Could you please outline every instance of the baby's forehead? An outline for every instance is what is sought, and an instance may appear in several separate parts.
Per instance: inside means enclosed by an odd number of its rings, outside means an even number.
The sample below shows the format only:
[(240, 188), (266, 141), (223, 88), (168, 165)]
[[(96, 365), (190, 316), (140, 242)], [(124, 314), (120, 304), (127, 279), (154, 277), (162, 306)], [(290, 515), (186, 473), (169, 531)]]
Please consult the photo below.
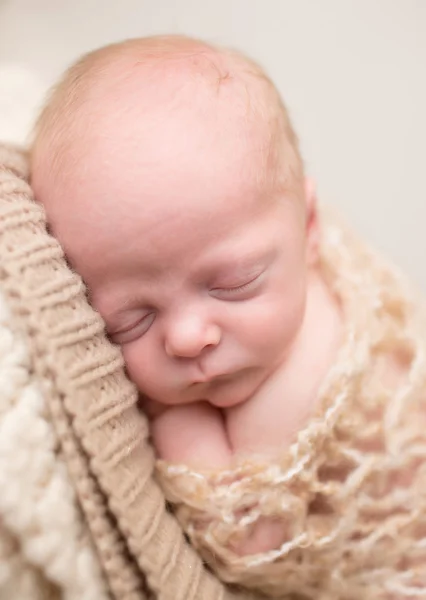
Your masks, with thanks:
[[(264, 182), (269, 180), (269, 164), (276, 160), (275, 151), (279, 135), (276, 118), (280, 108), (277, 96), (268, 105), (268, 94), (272, 91), (261, 72), (243, 58), (235, 58), (202, 46), (195, 51), (169, 56), (167, 60), (140, 60), (130, 53), (112, 57), (107, 56), (89, 69), (77, 71), (69, 76), (62, 89), (66, 101), (55, 111), (61, 88), (54, 98), (53, 107), (48, 108), (45, 120), (50, 128), (50, 139), (54, 144), (44, 144), (44, 161), (44, 188), (50, 182), (73, 195), (85, 192), (88, 199), (95, 185), (119, 187), (110, 193), (120, 195), (123, 183), (141, 187), (141, 196), (151, 186), (163, 185), (178, 189), (188, 175), (199, 175), (200, 186), (212, 186), (225, 177), (240, 182), (256, 178)], [(40, 179), (40, 168), (35, 178)]]
[[(269, 122), (261, 105), (266, 104), (265, 91), (254, 80), (250, 82), (239, 65), (231, 74), (230, 68), (220, 56), (195, 55), (173, 61), (159, 62), (142, 66), (111, 64), (101, 75), (97, 75), (92, 83), (93, 88), (85, 101), (81, 101), (75, 118), (83, 120), (89, 131), (93, 128), (103, 128), (107, 131), (110, 125), (126, 123), (129, 129), (143, 128), (146, 133), (154, 131), (161, 135), (163, 121), (170, 129), (184, 121), (186, 127), (198, 127), (202, 124), (211, 126), (217, 137), (235, 135), (237, 125), (239, 129), (238, 136), (248, 142), (250, 137), (268, 138)], [(98, 132), (100, 138), (107, 137)]]
[[(165, 81), (164, 86), (134, 80), (130, 80), (105, 94), (99, 89), (99, 97), (91, 97), (91, 104), (84, 105), (70, 137), (67, 153), (70, 159), (67, 169), (73, 178), (80, 176), (83, 183), (85, 174), (98, 179), (104, 177), (106, 182), (113, 176), (119, 181), (124, 178), (127, 183), (139, 181), (141, 196), (152, 185), (160, 186), (173, 184), (177, 187), (199, 180), (202, 194), (202, 187), (216, 185), (219, 179), (229, 178), (241, 181), (241, 185), (263, 171), (270, 137), (263, 124), (247, 112), (241, 95), (230, 89), (218, 94), (209, 83), (200, 85), (190, 80), (183, 86), (186, 75), (179, 74), (179, 82)], [(141, 172), (145, 177), (140, 180)], [(161, 78), (161, 73), (154, 76)]]
[(178, 119), (185, 113), (202, 115), (206, 122), (216, 120), (216, 130), (225, 129), (239, 121), (242, 136), (249, 129), (267, 137), (268, 123), (268, 97), (272, 90), (258, 74), (250, 71), (249, 63), (241, 57), (230, 55), (202, 45), (191, 52), (178, 52), (155, 60), (130, 53), (111, 52), (97, 62), (90, 63), (73, 77), (69, 76), (57, 90), (55, 103), (61, 107), (50, 120), (48, 108), (44, 121), (50, 128), (50, 132), (59, 143), (57, 132), (60, 131), (63, 138), (68, 137), (69, 144), (83, 142), (86, 134), (95, 131), (97, 137), (105, 139), (108, 126), (127, 117), (148, 128), (155, 128), (163, 118), (172, 115)]

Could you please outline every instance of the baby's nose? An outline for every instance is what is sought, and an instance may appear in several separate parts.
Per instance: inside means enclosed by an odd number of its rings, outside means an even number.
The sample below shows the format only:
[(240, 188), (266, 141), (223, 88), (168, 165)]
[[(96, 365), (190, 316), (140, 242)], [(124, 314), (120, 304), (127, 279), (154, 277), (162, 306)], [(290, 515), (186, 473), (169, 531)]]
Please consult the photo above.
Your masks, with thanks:
[(216, 346), (220, 342), (221, 335), (219, 327), (213, 324), (204, 321), (195, 315), (186, 315), (186, 317), (177, 319), (171, 324), (168, 327), (165, 338), (165, 348), (167, 355), (171, 357), (192, 358), (198, 357), (206, 347)]

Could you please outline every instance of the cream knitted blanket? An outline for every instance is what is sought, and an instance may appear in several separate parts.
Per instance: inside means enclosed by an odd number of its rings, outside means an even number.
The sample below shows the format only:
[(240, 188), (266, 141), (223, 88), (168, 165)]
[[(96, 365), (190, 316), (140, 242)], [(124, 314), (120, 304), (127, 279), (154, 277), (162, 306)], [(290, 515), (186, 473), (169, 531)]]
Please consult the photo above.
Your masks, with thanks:
[(247, 593), (231, 592), (204, 568), (202, 561), (187, 543), (178, 524), (166, 508), (164, 497), (153, 476), (154, 460), (148, 441), (147, 421), (137, 408), (137, 392), (125, 376), (120, 352), (107, 341), (101, 319), (88, 305), (81, 279), (67, 268), (60, 245), (46, 232), (43, 210), (33, 201), (27, 180), (27, 162), (24, 153), (0, 144), (0, 600), (146, 600), (247, 600), (254, 597)]
[[(272, 596), (317, 600), (326, 599), (364, 600), (426, 598), (426, 333), (424, 304), (409, 290), (399, 274), (342, 225), (324, 214), (321, 245), (321, 267), (325, 277), (341, 302), (344, 314), (345, 332), (341, 351), (320, 392), (318, 410), (288, 450), (274, 459), (240, 459), (226, 472), (194, 471), (184, 466), (158, 463), (159, 476), (180, 521), (194, 544), (222, 579), (266, 592)], [(267, 517), (279, 522), (285, 533), (281, 547), (256, 556), (241, 557), (231, 550), (234, 542), (249, 534), (259, 519)]]

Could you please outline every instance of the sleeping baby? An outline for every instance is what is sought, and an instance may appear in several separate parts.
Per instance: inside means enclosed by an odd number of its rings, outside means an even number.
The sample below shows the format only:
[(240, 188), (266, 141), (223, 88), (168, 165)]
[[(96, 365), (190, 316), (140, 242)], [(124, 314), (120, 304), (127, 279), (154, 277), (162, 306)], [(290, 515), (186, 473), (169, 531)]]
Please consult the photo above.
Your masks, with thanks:
[(259, 66), (241, 54), (184, 37), (165, 36), (125, 41), (90, 53), (73, 65), (54, 89), (38, 121), (31, 151), (31, 183), (37, 200), (43, 204), (51, 231), (63, 246), (70, 264), (85, 280), (91, 304), (103, 317), (110, 340), (121, 347), (128, 374), (140, 391), (141, 406), (150, 419), (152, 439), (157, 455), (157, 476), (176, 515), (194, 546), (222, 579), (282, 598), (405, 600), (426, 591), (425, 506), (426, 461), (424, 387), (426, 378), (423, 309), (399, 274), (317, 203), (313, 184), (306, 178), (295, 132), (277, 90)]

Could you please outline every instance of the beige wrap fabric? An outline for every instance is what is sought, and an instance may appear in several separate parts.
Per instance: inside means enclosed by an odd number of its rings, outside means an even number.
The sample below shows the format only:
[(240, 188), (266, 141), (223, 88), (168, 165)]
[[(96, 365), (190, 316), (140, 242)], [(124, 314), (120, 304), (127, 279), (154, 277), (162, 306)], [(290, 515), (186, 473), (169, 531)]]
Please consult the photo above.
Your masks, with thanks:
[(28, 170), (25, 152), (0, 144), (0, 600), (228, 600), (261, 598), (246, 592), (231, 591), (206, 569), (198, 555), (186, 541), (180, 526), (167, 509), (164, 496), (154, 478), (154, 456), (148, 441), (147, 421), (137, 408), (137, 391), (125, 376), (121, 354), (105, 337), (103, 322), (86, 301), (85, 290), (80, 278), (68, 268), (59, 244), (47, 233), (43, 210), (34, 202), (27, 179)]
[[(321, 269), (342, 306), (345, 328), (340, 352), (320, 390), (317, 410), (289, 448), (276, 456), (276, 460), (256, 458), (236, 459), (230, 470), (219, 472), (192, 470), (185, 466), (157, 462), (157, 469), (168, 499), (174, 504), (177, 516), (192, 542), (223, 580), (261, 590), (271, 596), (308, 599), (381, 600), (404, 600), (426, 597), (426, 337), (424, 303), (409, 288), (400, 274), (329, 214), (322, 214)], [(256, 555), (241, 557), (233, 550), (237, 541), (249, 536), (258, 521), (265, 518), (273, 519), (283, 527), (284, 539), (280, 548)]]

